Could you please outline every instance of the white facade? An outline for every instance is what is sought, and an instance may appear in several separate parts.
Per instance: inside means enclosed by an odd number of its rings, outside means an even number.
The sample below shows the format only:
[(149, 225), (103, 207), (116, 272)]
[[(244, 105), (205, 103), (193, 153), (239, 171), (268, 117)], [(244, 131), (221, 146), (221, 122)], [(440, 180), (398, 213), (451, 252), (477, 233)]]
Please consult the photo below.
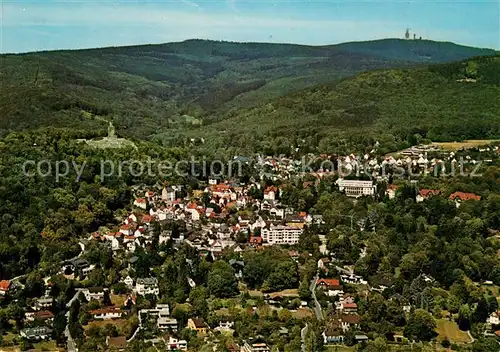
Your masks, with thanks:
[(150, 294), (155, 295), (159, 295), (158, 280), (155, 278), (140, 278), (136, 280), (136, 285), (135, 289), (137, 293), (144, 296)]
[(177, 351), (178, 350), (183, 351), (187, 351), (187, 341), (185, 340), (179, 340), (175, 338), (171, 337), (169, 337), (169, 339), (167, 343), (166, 343), (168, 352), (169, 351), (173, 351), (173, 350)]
[(133, 288), (133, 279), (129, 276), (127, 276), (123, 281), (127, 287), (132, 288)]
[(340, 179), (337, 182), (340, 191), (345, 191), (346, 196), (352, 197), (371, 196), (375, 195), (376, 189), (376, 185), (374, 185), (372, 181), (348, 180)]
[(104, 297), (104, 289), (100, 288), (89, 288), (91, 289), (86, 289), (82, 291), (87, 301), (89, 301), (93, 299), (98, 301), (103, 299)]
[(178, 327), (178, 325), (177, 320), (173, 318), (163, 317), (159, 317), (157, 320), (157, 325), (158, 329), (162, 330), (166, 330), (168, 329), (173, 331), (177, 331)]
[(289, 245), (297, 244), (304, 229), (294, 227), (282, 226), (271, 226), (271, 228), (266, 228), (262, 229), (261, 233), (262, 239), (270, 245), (283, 244), (291, 244)]
[(135, 206), (145, 210), (147, 207), (147, 203), (145, 199), (139, 198), (135, 200), (133, 204)]
[(94, 311), (91, 311), (90, 313), (94, 319), (100, 319), (104, 320), (121, 318), (122, 314), (122, 310), (113, 310), (115, 311), (107, 310), (98, 310)]
[(265, 192), (264, 194), (264, 198), (265, 200), (269, 200), (274, 201), (275, 199), (275, 192), (271, 190), (272, 191)]

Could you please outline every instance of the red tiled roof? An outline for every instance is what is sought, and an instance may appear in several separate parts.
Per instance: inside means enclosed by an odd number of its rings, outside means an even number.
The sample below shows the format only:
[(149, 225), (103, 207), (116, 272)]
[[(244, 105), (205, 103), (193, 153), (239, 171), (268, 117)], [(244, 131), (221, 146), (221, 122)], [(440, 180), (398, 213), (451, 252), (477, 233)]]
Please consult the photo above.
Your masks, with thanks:
[(350, 308), (357, 309), (357, 304), (355, 303), (344, 303), (343, 306), (343, 308)]
[(206, 326), (204, 322), (201, 318), (192, 318), (192, 320), (194, 324), (197, 329), (205, 328)]
[(456, 200), (454, 199), (458, 198), (462, 201), (471, 200), (480, 200), (481, 198), (481, 196), (479, 196), (473, 193), (459, 192), (454, 192), (454, 193), (450, 195), (449, 199), (452, 200)]
[(323, 285), (329, 287), (340, 287), (340, 281), (337, 279), (318, 279), (317, 283), (315, 284), (319, 285)]
[(269, 186), (271, 187), (266, 188), (264, 192), (266, 194), (272, 191), (275, 193), (277, 192), (277, 187), (273, 186)]
[(421, 189), (420, 191), (419, 189), (419, 193), (422, 197), (426, 198), (431, 196), (438, 195), (440, 194), (440, 190), (425, 189)]
[(393, 190), (393, 191), (398, 189), (400, 187), (397, 185), (393, 184), (389, 184), (387, 188), (389, 190)]
[(342, 315), (342, 321), (349, 324), (359, 324), (359, 323), (361, 319), (357, 314), (346, 314)]
[(152, 221), (152, 216), (150, 215), (144, 215), (142, 218), (142, 222), (144, 223), (148, 223)]
[(140, 203), (146, 203), (146, 200), (143, 198), (137, 198), (135, 201), (135, 202)]
[(39, 319), (43, 320), (50, 319), (54, 318), (54, 314), (52, 312), (48, 311), (38, 311), (40, 312), (35, 312), (33, 316), (37, 319)]
[(112, 308), (105, 308), (101, 309), (92, 310), (88, 313), (91, 315), (95, 315), (111, 313), (120, 313), (124, 312), (120, 309)]
[(10, 287), (11, 283), (9, 280), (1, 280), (0, 283), (0, 290), (4, 291), (8, 291)]

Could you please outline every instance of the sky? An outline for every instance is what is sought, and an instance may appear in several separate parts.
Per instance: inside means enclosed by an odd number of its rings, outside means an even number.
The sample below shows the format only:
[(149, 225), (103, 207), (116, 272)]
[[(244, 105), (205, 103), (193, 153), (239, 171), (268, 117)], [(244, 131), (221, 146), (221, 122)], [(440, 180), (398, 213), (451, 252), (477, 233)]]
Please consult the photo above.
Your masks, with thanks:
[(441, 41), (449, 41), (472, 46), (500, 49), (500, 0), (450, 0), (446, 1), (426, 0), (403, 1), (329, 0), (138, 0), (113, 1), (105, 0), (0, 0), (0, 53), (12, 53), (58, 49), (74, 49), (181, 41), (194, 38), (246, 42), (292, 43), (318, 45), (385, 38), (403, 38), (406, 28), (419, 37)]

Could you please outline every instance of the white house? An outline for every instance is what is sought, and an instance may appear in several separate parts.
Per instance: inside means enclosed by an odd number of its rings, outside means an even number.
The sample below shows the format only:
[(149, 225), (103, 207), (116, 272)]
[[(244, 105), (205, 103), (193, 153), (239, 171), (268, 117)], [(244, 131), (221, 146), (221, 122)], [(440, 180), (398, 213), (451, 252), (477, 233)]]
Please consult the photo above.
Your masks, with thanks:
[(136, 285), (135, 289), (137, 293), (144, 296), (149, 294), (154, 295), (159, 295), (158, 279), (154, 278), (140, 278), (136, 280)]
[(145, 210), (147, 207), (147, 203), (146, 199), (142, 198), (138, 198), (134, 201), (133, 205), (137, 207)]
[(170, 203), (175, 201), (176, 194), (174, 189), (171, 187), (166, 187), (168, 188), (163, 188), (162, 193), (162, 197), (161, 197), (163, 201)]
[(285, 212), (284, 214), (284, 209), (280, 209), (275, 207), (272, 207), (269, 211), (271, 216), (273, 216), (277, 218), (284, 218)]
[(82, 290), (82, 291), (87, 301), (89, 301), (93, 299), (98, 301), (103, 299), (104, 297), (104, 293), (106, 289), (102, 287), (91, 287), (93, 288), (89, 288)]
[(277, 189), (275, 186), (270, 186), (264, 190), (264, 200), (268, 200), (273, 201), (276, 199)]
[(127, 276), (123, 281), (125, 285), (131, 289), (133, 288), (134, 284), (134, 283), (133, 279), (129, 276)]
[(21, 330), (20, 335), (20, 336), (29, 340), (43, 340), (51, 338), (52, 332), (52, 330), (47, 327), (43, 326), (41, 327), (29, 328)]
[(178, 323), (176, 319), (167, 317), (163, 317), (159, 316), (157, 320), (157, 325), (158, 329), (163, 330), (167, 330), (177, 331), (178, 327)]
[(219, 321), (218, 329), (230, 329), (234, 327), (234, 321), (229, 319), (223, 319)]
[(124, 313), (124, 311), (117, 309), (108, 308), (106, 309), (100, 309), (92, 310), (88, 313), (92, 316), (93, 319), (103, 319), (101, 320), (116, 319), (121, 318)]
[(181, 340), (174, 338), (170, 336), (168, 340), (167, 342), (166, 340), (167, 351), (187, 351), (187, 341), (185, 340)]
[(491, 324), (492, 325), (499, 325), (500, 323), (500, 311), (498, 311), (490, 314), (490, 315), (487, 319), (487, 323)]
[(352, 274), (350, 275), (341, 275), (342, 282), (350, 284), (359, 285), (366, 285), (367, 283), (368, 282), (361, 277), (356, 275)]

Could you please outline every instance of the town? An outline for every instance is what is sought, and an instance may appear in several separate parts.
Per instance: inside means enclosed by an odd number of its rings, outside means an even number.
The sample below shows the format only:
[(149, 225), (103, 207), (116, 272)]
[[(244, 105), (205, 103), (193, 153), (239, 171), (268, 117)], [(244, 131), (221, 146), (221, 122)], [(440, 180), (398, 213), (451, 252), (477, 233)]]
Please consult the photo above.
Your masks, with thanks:
[[(200, 351), (208, 345), (209, 350), (251, 352), (282, 351), (316, 351), (320, 345), (330, 349), (381, 342), (377, 336), (384, 336), (384, 341), (402, 348), (435, 339), (444, 347), (473, 343), (469, 324), (482, 323), (474, 335), (500, 337), (500, 312), (498, 308), (499, 266), (486, 280), (463, 276), (461, 286), (478, 301), (470, 306), (454, 282), (449, 292), (444, 289), (444, 278), (434, 278), (424, 251), (404, 256), (395, 273), (387, 266), (395, 253), (367, 240), (377, 236), (378, 226), (388, 227), (386, 206), (444, 207), (451, 213), (471, 210), (483, 204), (486, 188), (476, 194), (465, 189), (446, 189), (447, 180), (432, 175), (436, 167), (440, 172), (465, 159), (465, 169), (470, 170), (481, 160), (486, 166), (499, 164), (499, 146), (490, 146), (430, 156), (420, 153), (381, 157), (352, 155), (341, 157), (332, 169), (318, 169), (304, 173), (298, 160), (290, 158), (258, 157), (252, 164), (254, 173), (246, 184), (234, 178), (210, 177), (195, 187), (163, 181), (154, 186), (134, 185), (130, 209), (116, 211), (116, 226), (100, 228), (77, 241), (80, 250), (76, 257), (61, 262), (58, 268), (42, 268), (31, 274), (0, 281), (0, 327), (9, 333), (0, 337), (3, 346), (20, 344), (22, 351), (36, 345), (62, 347), (71, 352), (94, 349), (104, 345), (109, 350), (125, 350), (131, 346), (170, 351)], [(434, 225), (408, 221), (401, 213), (400, 221), (401, 233), (432, 231)], [(484, 229), (500, 249), (498, 229), (482, 224)], [(412, 178), (412, 170), (418, 174), (429, 167), (429, 179)], [(328, 155), (315, 156), (315, 165), (325, 165)], [(398, 176), (393, 172), (396, 167), (409, 171)], [(346, 174), (342, 169), (356, 172), (356, 178)], [(382, 317), (372, 313), (383, 309)], [(421, 187), (427, 183), (435, 187)]]

